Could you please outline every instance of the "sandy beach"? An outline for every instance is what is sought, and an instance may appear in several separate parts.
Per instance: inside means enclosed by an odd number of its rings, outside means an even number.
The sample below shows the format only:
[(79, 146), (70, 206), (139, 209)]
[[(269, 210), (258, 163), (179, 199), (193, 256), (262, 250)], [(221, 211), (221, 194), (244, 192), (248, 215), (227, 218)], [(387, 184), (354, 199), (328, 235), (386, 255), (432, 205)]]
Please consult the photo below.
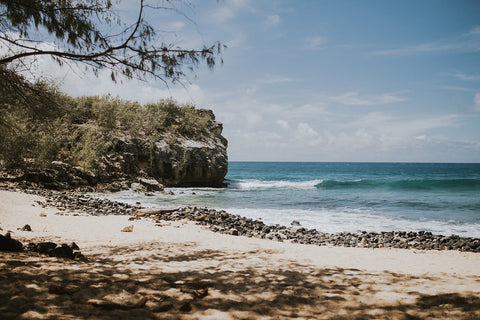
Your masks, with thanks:
[[(61, 212), (53, 208), (43, 208), (36, 203), (41, 197), (16, 192), (0, 191), (0, 226), (2, 235), (10, 230), (12, 237), (23, 243), (49, 241), (57, 243), (77, 243), (82, 253), (88, 258), (87, 262), (56, 258), (31, 252), (11, 253), (1, 252), (0, 269), (0, 313), (3, 319), (315, 319), (456, 319), (480, 319), (480, 254), (454, 251), (428, 251), (393, 249), (372, 249), (313, 246), (218, 234), (187, 221), (157, 223), (148, 219), (129, 221), (127, 216), (89, 216), (80, 212)], [(133, 225), (133, 232), (121, 232), (122, 228)], [(32, 231), (19, 231), (26, 224), (30, 224)]]

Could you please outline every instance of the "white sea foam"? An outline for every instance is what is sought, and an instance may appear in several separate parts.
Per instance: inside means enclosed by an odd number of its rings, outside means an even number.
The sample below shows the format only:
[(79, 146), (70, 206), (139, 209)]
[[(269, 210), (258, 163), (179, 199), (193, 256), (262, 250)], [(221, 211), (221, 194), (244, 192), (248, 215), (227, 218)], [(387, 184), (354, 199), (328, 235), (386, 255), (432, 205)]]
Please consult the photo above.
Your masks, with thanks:
[(286, 181), (282, 180), (270, 181), (264, 181), (252, 179), (247, 180), (237, 180), (233, 181), (230, 185), (231, 188), (246, 190), (262, 189), (279, 188), (304, 189), (314, 189), (316, 185), (317, 185), (323, 182), (323, 180), (317, 179), (318, 180), (300, 181)]

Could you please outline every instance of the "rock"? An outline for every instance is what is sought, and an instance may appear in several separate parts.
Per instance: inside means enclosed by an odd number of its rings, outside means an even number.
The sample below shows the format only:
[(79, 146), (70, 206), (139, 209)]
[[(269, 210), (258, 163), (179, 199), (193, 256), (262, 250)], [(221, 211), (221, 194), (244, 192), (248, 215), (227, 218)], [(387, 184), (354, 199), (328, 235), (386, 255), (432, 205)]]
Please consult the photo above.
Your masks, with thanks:
[(233, 228), (229, 230), (228, 233), (228, 234), (236, 236), (240, 235), (239, 234), (238, 230), (234, 228)]
[(89, 260), (80, 252), (74, 252), (74, 254), (73, 259), (75, 260), (84, 261), (82, 262), (86, 262)]
[(23, 244), (19, 241), (11, 238), (11, 236), (10, 232), (8, 232), (4, 235), (0, 235), (0, 251), (14, 252), (18, 252), (23, 250)]
[(70, 248), (73, 250), (80, 250), (80, 249), (76, 243), (74, 242), (73, 241), (70, 245)]
[(291, 222), (291, 226), (301, 226), (300, 222), (296, 220), (294, 220)]
[(139, 177), (138, 182), (146, 188), (146, 190), (150, 192), (155, 191), (162, 191), (164, 190), (164, 186), (157, 181), (158, 180), (152, 179), (140, 178)]
[(132, 183), (130, 187), (132, 191), (137, 192), (141, 192), (143, 193), (147, 191), (147, 188), (141, 184), (136, 182), (135, 182), (133, 183)]
[(43, 213), (39, 213), (41, 214), (38, 216), (43, 217), (47, 217), (47, 214)]
[(40, 243), (36, 244), (38, 245), (34, 245), (34, 249), (31, 251), (35, 251), (44, 254), (49, 254), (49, 252), (57, 247), (57, 244), (56, 244), (52, 242), (44, 242)]
[(64, 244), (63, 243), (60, 247), (56, 247), (56, 248), (49, 251), (49, 256), (54, 257), (71, 259), (75, 259), (73, 258), (75, 257), (73, 251), (68, 245)]
[(123, 232), (133, 232), (133, 230), (134, 226), (132, 225), (125, 227), (120, 231)]
[(30, 226), (30, 225), (27, 224), (23, 227), (18, 229), (21, 231), (32, 231), (32, 230)]

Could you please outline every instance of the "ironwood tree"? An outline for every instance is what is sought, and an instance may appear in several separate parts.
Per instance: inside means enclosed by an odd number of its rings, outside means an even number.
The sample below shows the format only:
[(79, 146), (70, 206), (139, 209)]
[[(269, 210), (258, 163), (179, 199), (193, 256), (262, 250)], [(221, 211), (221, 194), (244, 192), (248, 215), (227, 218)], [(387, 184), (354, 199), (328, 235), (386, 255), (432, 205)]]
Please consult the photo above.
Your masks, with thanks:
[(129, 78), (145, 79), (151, 77), (165, 81), (177, 81), (185, 76), (185, 68), (192, 70), (202, 62), (212, 69), (218, 60), (224, 47), (218, 42), (202, 48), (183, 48), (162, 41), (162, 33), (157, 32), (145, 18), (146, 12), (154, 10), (170, 10), (178, 12), (176, 5), (181, 4), (184, 0), (139, 0), (137, 17), (130, 23), (124, 23), (118, 12), (119, 1), (105, 0), (0, 0), (0, 68), (19, 68), (29, 59), (42, 56), (50, 56), (60, 65), (71, 62), (83, 64), (87, 69), (97, 74), (100, 69), (111, 69), (111, 77), (114, 82), (120, 74)]

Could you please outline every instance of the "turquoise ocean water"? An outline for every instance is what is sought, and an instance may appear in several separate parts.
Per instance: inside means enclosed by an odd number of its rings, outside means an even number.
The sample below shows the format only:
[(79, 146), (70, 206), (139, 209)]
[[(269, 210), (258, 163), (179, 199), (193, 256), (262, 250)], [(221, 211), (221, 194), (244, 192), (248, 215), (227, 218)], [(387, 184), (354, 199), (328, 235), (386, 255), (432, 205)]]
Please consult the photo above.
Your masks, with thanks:
[(128, 191), (107, 195), (111, 199), (129, 202), (141, 201), (143, 205), (159, 207), (174, 207), (188, 205), (224, 209), (231, 213), (262, 220), (267, 223), (289, 225), (292, 220), (298, 220), (303, 226), (325, 232), (356, 231), (360, 230), (373, 231), (418, 231), (423, 230), (445, 235), (454, 234), (463, 236), (480, 237), (480, 164), (400, 163), (305, 163), (283, 162), (229, 162), (228, 188), (171, 188), (175, 195), (156, 194), (150, 197)]

